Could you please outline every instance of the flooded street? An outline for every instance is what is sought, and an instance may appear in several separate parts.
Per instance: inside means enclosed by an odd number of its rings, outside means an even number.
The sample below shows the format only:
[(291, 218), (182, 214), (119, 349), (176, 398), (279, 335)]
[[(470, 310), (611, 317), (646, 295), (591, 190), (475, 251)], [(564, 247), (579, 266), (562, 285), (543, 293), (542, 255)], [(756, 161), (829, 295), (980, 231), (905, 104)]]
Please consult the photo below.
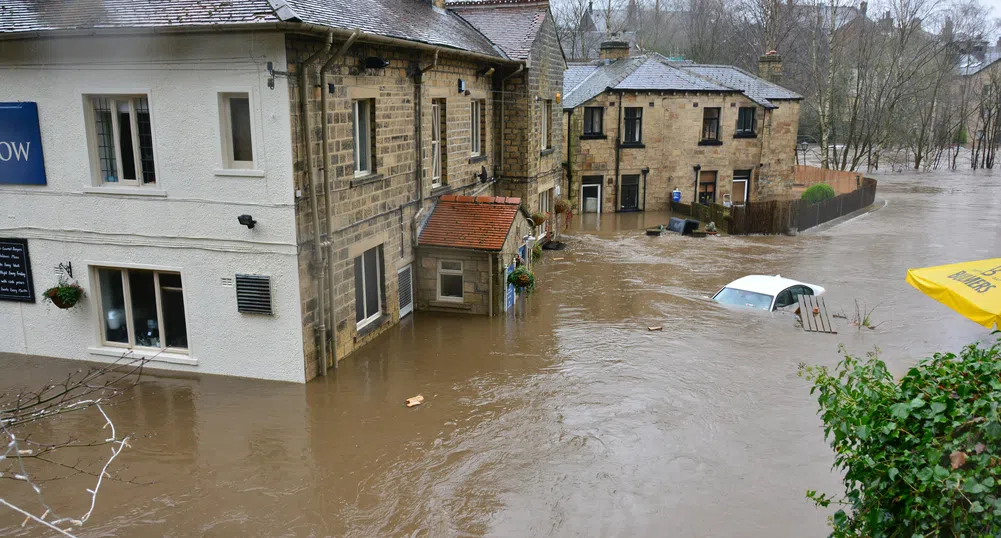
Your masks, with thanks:
[[(569, 250), (546, 253), (538, 270), (539, 290), (516, 317), (490, 319), (416, 313), (395, 330), (342, 361), (338, 371), (303, 386), (209, 376), (149, 376), (110, 412), (118, 427), (138, 436), (115, 465), (124, 481), (105, 484), (83, 536), (657, 536), (798, 537), (826, 536), (826, 515), (805, 498), (807, 488), (836, 492), (839, 485), (807, 382), (796, 375), (799, 362), (834, 365), (840, 344), (859, 354), (877, 347), (898, 374), (921, 357), (989, 337), (989, 332), (912, 289), (903, 279), (908, 268), (1001, 256), (1001, 183), (988, 174), (962, 173), (879, 176), (878, 211), (824, 230), (793, 237), (646, 237), (641, 228), (666, 222), (664, 213), (579, 216), (565, 238)], [(707, 298), (727, 282), (750, 273), (779, 274), (826, 287), (829, 309), (853, 314), (855, 300), (873, 307), (877, 330), (860, 333), (840, 320), (837, 335), (810, 334), (796, 328), (793, 316), (719, 307)], [(44, 382), (75, 366), (63, 361), (0, 355), (4, 386)], [(44, 536), (37, 526), (19, 527), (23, 517), (0, 509), (0, 536)], [(50, 504), (78, 506), (85, 481), (71, 487), (48, 487)], [(423, 393), (426, 404), (407, 410), (404, 399)]]

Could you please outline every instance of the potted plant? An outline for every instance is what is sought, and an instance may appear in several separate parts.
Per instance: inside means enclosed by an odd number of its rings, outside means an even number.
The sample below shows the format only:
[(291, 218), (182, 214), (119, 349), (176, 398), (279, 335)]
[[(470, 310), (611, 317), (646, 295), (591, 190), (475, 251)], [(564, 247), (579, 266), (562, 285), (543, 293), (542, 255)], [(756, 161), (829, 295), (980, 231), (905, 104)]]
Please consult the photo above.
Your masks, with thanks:
[(75, 282), (69, 283), (61, 278), (59, 283), (55, 286), (48, 289), (43, 292), (44, 299), (49, 301), (57, 307), (61, 309), (69, 309), (75, 306), (85, 295), (84, 289)]
[(514, 286), (518, 292), (526, 291), (526, 295), (530, 295), (535, 289), (535, 278), (533, 273), (525, 266), (519, 266), (508, 276), (507, 280), (508, 284)]

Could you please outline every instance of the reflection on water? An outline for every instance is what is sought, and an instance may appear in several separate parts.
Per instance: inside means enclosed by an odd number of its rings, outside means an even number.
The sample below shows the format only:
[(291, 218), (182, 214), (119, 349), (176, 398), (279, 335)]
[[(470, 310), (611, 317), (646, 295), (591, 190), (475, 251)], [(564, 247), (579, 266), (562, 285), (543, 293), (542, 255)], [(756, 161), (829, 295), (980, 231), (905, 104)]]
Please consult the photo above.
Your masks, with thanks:
[[(301, 386), (214, 377), (149, 377), (111, 412), (119, 426), (139, 435), (121, 460), (120, 476), (143, 483), (107, 483), (86, 532), (94, 536), (665, 536), (756, 536), (825, 536), (825, 514), (804, 499), (805, 489), (836, 490), (838, 483), (806, 383), (795, 375), (798, 362), (834, 364), (840, 342), (856, 353), (879, 346), (895, 372), (933, 351), (958, 348), (989, 333), (910, 288), (903, 280), (907, 268), (999, 255), (1001, 187), (987, 174), (889, 175), (879, 185), (886, 208), (822, 232), (794, 237), (647, 237), (641, 229), (668, 221), (666, 213), (583, 215), (566, 234), (567, 251), (546, 254), (539, 269), (539, 291), (515, 317), (491, 319), (417, 313), (399, 328), (348, 358), (332, 376)], [(730, 280), (749, 273), (777, 274), (826, 286), (831, 310), (853, 312), (855, 299), (877, 308), (878, 330), (862, 334), (842, 324), (838, 336), (811, 334), (796, 329), (792, 315), (722, 307), (707, 298)], [(74, 366), (61, 361), (5, 356), (5, 384), (40, 383)], [(20, 528), (20, 518), (0, 511), (0, 536), (40, 536), (39, 528)], [(56, 503), (78, 498), (78, 491), (68, 487), (49, 498)], [(425, 405), (407, 410), (402, 401), (419, 393), (426, 397)]]

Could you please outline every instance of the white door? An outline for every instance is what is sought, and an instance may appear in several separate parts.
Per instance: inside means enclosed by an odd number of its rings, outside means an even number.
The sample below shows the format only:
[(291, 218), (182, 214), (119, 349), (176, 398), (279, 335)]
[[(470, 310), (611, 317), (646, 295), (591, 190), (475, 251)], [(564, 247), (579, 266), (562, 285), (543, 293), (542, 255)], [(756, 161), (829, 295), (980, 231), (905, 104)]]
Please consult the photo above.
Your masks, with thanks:
[(582, 209), (584, 213), (601, 213), (601, 185), (583, 185), (581, 190), (582, 194), (581, 196), (583, 203)]
[(400, 319), (409, 314), (413, 311), (412, 269), (412, 265), (408, 265), (398, 270), (398, 287)]

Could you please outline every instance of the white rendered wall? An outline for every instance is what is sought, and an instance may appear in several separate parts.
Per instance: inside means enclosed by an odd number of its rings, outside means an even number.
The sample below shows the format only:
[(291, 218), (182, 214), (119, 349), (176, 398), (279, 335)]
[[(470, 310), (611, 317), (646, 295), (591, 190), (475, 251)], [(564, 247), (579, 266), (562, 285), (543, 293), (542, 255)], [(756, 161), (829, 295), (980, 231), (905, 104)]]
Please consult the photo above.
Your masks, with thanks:
[[(0, 102), (37, 101), (48, 186), (0, 185), (0, 237), (28, 238), (37, 303), (0, 302), (0, 351), (89, 360), (111, 360), (113, 354), (101, 346), (96, 294), (92, 294), (76, 308), (66, 312), (40, 300), (41, 292), (56, 283), (55, 265), (72, 261), (74, 276), (87, 292), (94, 290), (90, 265), (175, 269), (182, 273), (189, 354), (153, 362), (150, 367), (303, 382), (304, 378), (301, 318), (299, 306), (288, 86), (284, 78), (276, 78), (274, 90), (268, 88), (266, 62), (285, 67), (285, 37), (279, 33), (215, 33), (71, 38), (0, 42)], [(158, 186), (122, 190), (95, 185), (88, 152), (84, 94), (144, 93), (149, 95)], [(223, 175), (218, 92), (250, 92), (256, 173)], [(275, 316), (239, 314), (236, 309), (235, 288), (220, 284), (237, 273), (271, 275)], [(250, 214), (258, 223), (252, 231), (238, 224), (237, 215)]]

